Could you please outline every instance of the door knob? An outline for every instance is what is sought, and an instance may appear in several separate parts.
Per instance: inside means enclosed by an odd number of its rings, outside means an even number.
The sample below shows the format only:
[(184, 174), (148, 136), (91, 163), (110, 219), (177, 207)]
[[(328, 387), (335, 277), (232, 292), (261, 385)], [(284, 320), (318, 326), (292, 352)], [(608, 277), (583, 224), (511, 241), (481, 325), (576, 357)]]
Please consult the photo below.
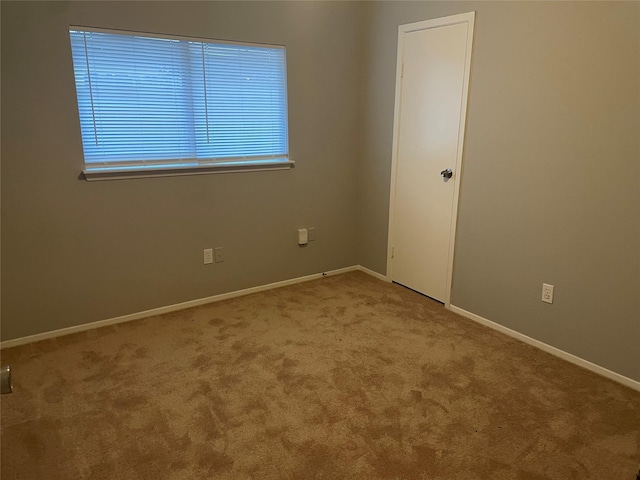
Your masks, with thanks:
[(446, 170), (441, 171), (440, 175), (446, 180), (451, 178), (453, 173), (451, 169), (450, 168), (444, 169)]

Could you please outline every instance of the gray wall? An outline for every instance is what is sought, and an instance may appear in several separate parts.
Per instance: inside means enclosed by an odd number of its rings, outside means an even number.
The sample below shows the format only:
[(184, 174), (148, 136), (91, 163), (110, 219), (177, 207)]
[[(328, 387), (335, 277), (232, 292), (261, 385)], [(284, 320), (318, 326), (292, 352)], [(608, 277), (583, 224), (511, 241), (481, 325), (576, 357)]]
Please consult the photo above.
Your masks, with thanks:
[[(5, 340), (360, 263), (374, 271), (385, 272), (398, 25), (473, 10), (477, 13), (452, 298), (453, 304), (634, 379), (640, 380), (640, 212), (640, 9), (639, 3), (495, 2), (303, 2), (15, 3), (2, 1), (2, 336)], [(284, 44), (288, 54), (291, 154), (298, 164), (293, 171), (146, 179), (90, 183), (76, 179), (83, 163), (67, 30), (69, 23)], [(202, 248), (225, 246), (227, 259), (223, 265), (202, 266)], [(295, 228), (317, 226), (318, 241), (301, 250), (295, 243)], [(541, 282), (557, 286), (554, 305), (540, 303)]]
[[(385, 272), (394, 103), (397, 25), (469, 11), (476, 11), (476, 20), (452, 294), (452, 304), (636, 380), (640, 380), (640, 66), (640, 2), (575, 3), (559, 2), (375, 2), (369, 16), (365, 91), (363, 97), (364, 124), (360, 172), (361, 264), (379, 272)], [(556, 285), (554, 305), (540, 302), (542, 282)]]
[[(357, 3), (259, 2), (2, 2), (2, 336), (5, 340), (99, 320), (356, 264), (357, 173), (359, 98), (363, 36), (361, 30), (363, 5)], [(78, 179), (83, 160), (68, 33), (71, 24), (278, 44), (287, 46), (289, 97), (290, 153), (297, 166), (290, 171), (156, 178), (87, 183)], [(223, 264), (203, 265), (202, 248), (224, 246), (227, 260)], [(299, 249), (295, 229), (311, 226), (317, 228), (317, 241)]]

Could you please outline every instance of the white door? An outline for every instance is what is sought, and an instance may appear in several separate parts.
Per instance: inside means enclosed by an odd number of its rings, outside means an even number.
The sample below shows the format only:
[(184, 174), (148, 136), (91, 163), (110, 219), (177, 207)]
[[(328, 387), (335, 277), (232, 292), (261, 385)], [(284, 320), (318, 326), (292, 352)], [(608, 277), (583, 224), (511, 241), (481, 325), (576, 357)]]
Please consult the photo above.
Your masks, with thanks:
[(449, 306), (458, 193), (460, 177), (474, 16), (474, 12), (402, 26), (399, 32), (392, 184), (391, 188), (389, 242), (388, 277), (392, 280), (442, 302)]

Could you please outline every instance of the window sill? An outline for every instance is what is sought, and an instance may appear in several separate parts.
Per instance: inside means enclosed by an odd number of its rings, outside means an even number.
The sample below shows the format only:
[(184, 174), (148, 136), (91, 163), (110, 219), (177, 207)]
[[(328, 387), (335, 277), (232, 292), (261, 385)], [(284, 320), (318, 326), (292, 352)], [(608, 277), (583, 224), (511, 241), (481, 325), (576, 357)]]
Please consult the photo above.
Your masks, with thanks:
[(295, 166), (295, 162), (291, 161), (284, 162), (262, 163), (233, 163), (192, 166), (179, 166), (173, 167), (163, 166), (127, 168), (98, 168), (86, 169), (82, 171), (82, 177), (87, 181), (119, 180), (124, 179), (160, 177), (211, 174), (266, 171), (281, 170), (289, 170)]

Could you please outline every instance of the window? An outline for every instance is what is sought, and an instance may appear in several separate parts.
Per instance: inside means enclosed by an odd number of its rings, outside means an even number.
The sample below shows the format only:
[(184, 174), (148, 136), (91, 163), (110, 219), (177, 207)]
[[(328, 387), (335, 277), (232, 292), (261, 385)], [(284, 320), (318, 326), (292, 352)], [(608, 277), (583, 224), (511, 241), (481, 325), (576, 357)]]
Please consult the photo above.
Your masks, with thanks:
[(234, 43), (129, 32), (119, 32), (71, 26), (70, 34), (85, 165), (86, 179), (116, 178), (140, 175), (186, 174), (253, 169), (289, 168), (293, 165), (288, 155), (286, 60), (284, 47)]

